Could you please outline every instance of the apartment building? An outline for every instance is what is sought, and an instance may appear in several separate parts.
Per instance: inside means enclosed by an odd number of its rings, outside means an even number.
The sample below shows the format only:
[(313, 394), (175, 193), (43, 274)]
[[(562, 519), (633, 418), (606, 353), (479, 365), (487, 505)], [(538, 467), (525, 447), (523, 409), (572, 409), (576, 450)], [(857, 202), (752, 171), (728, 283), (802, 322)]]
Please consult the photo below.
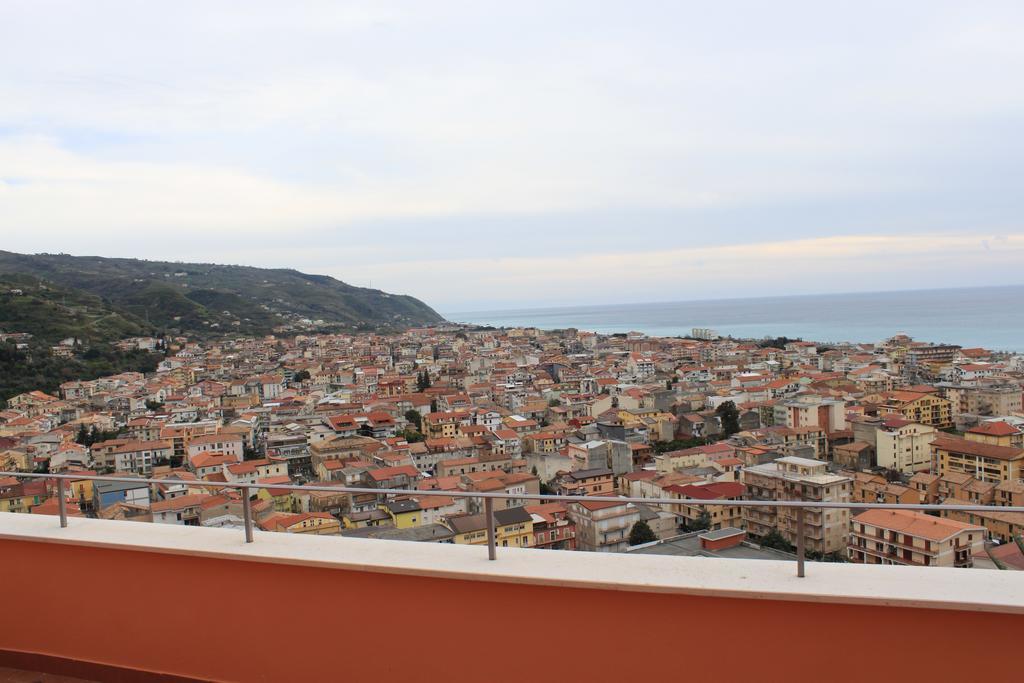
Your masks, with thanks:
[(899, 418), (891, 417), (880, 422), (875, 432), (877, 465), (909, 475), (918, 471), (930, 469), (932, 463), (931, 444), (939, 432), (934, 426)]
[(525, 510), (530, 514), (533, 521), (533, 547), (539, 549), (576, 550), (576, 530), (575, 525), (569, 517), (567, 505), (559, 501), (525, 506)]
[(940, 476), (952, 473), (968, 474), (978, 480), (994, 484), (1021, 479), (1024, 465), (1024, 449), (1020, 448), (993, 445), (950, 435), (943, 434), (932, 442), (931, 448), (934, 468)]
[(969, 386), (959, 384), (947, 385), (943, 384), (944, 394), (956, 405), (956, 412), (974, 415), (995, 416), (1010, 415), (1022, 412), (1022, 392), (1020, 387), (1003, 385)]
[(966, 431), (964, 437), (969, 440), (992, 445), (1020, 448), (1024, 446), (1024, 431), (1006, 422), (1000, 421), (985, 421)]
[[(748, 487), (748, 499), (773, 501), (814, 501), (849, 502), (852, 491), (852, 479), (847, 476), (828, 473), (826, 462), (792, 456), (787, 456), (765, 464), (748, 467), (743, 472), (743, 483)], [(845, 552), (849, 520), (849, 511), (836, 509), (822, 510), (806, 509), (804, 515), (805, 527), (804, 540), (807, 551), (821, 553)], [(776, 530), (791, 544), (796, 545), (797, 538), (796, 508), (777, 508), (766, 506), (744, 506), (743, 520), (750, 536), (763, 537)]]
[(940, 429), (953, 426), (952, 415), (952, 401), (932, 393), (905, 391), (893, 391), (883, 395), (884, 402), (879, 408), (881, 413), (891, 414), (902, 416), (905, 420), (931, 426)]
[[(1013, 543), (1015, 539), (1024, 535), (1024, 513), (1004, 512), (998, 506), (993, 506), (991, 510), (969, 512), (957, 510), (942, 510), (942, 517), (950, 520), (954, 520), (969, 524), (975, 524), (983, 526), (990, 538), (999, 540), (1003, 543)], [(952, 503), (959, 503), (967, 501), (946, 501)]]
[(628, 536), (634, 524), (640, 520), (640, 511), (633, 504), (624, 502), (600, 501), (581, 501), (569, 504), (569, 516), (576, 525), (577, 545), (578, 550), (601, 552), (624, 552), (629, 546)]
[(850, 562), (895, 565), (959, 567), (973, 567), (973, 553), (983, 551), (985, 528), (977, 525), (906, 510), (868, 510), (853, 517), (848, 552)]
[(837, 399), (824, 398), (816, 394), (799, 395), (791, 400), (780, 401), (773, 406), (774, 425), (793, 428), (804, 427), (820, 427), (827, 433), (846, 429), (846, 405), (844, 401)]
[[(533, 516), (522, 507), (495, 510), (493, 514), (495, 527), (495, 543), (501, 547), (531, 547), (533, 543)], [(487, 525), (486, 514), (476, 514), (454, 515), (447, 517), (447, 525), (454, 534), (454, 544), (487, 545)]]
[(613, 495), (615, 487), (615, 477), (613, 472), (606, 468), (596, 468), (590, 469), (573, 471), (565, 474), (557, 480), (558, 495), (592, 495), (596, 496)]
[(746, 490), (745, 486), (737, 482), (713, 482), (708, 483), (666, 486), (663, 493), (668, 497), (688, 499), (686, 503), (671, 504), (671, 511), (677, 515), (681, 524), (690, 529), (694, 529), (702, 516), (706, 516), (709, 530), (716, 530), (732, 527), (738, 528), (742, 526), (742, 512), (740, 506), (702, 504), (695, 501), (706, 500), (741, 500)]

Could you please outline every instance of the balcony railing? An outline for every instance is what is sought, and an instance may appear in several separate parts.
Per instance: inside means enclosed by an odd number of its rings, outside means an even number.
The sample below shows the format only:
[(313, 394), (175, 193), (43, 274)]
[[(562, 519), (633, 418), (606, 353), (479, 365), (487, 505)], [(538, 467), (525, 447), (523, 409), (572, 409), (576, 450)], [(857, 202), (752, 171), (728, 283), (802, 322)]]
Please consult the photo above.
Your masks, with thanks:
[(676, 505), (683, 504), (761, 508), (796, 508), (796, 560), (798, 577), (805, 577), (805, 511), (827, 509), (854, 510), (886, 509), (890, 510), (982, 512), (991, 511), (1024, 513), (1024, 507), (981, 505), (865, 503), (845, 502), (741, 500), (728, 499), (714, 500), (678, 498), (651, 498), (608, 496), (583, 496), (439, 490), (395, 489), (317, 485), (244, 483), (178, 479), (171, 477), (159, 479), (128, 476), (10, 472), (0, 471), (0, 477), (9, 477), (54, 480), (58, 483), (58, 515), (61, 528), (68, 527), (66, 482), (85, 481), (159, 485), (175, 484), (189, 487), (240, 490), (243, 513), (243, 526), (246, 543), (254, 542), (254, 528), (250, 495), (253, 490), (278, 490), (381, 495), (386, 496), (441, 496), (453, 498), (482, 499), (487, 526), (488, 559), (497, 560), (496, 530), (493, 505), (495, 500), (532, 500), (552, 502), (611, 502), (623, 504), (630, 503), (646, 505)]

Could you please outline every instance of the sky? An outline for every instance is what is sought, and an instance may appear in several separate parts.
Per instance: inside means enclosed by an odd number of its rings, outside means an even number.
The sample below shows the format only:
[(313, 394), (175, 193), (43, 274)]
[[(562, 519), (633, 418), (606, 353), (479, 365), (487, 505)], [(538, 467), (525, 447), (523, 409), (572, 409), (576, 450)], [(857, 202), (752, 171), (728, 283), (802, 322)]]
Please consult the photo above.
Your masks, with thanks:
[(1022, 283), (1024, 259), (1024, 2), (1008, 2), (597, 2), (217, 2), (65, 2), (0, 0), (0, 249), (288, 267), (419, 297), (443, 313), (510, 308)]

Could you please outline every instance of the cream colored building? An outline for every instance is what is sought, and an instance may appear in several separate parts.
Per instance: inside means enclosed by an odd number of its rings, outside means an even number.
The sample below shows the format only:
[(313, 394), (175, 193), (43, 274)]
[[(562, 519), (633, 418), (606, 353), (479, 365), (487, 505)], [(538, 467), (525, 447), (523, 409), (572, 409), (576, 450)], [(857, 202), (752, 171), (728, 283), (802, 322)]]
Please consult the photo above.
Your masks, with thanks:
[[(852, 490), (851, 477), (828, 473), (826, 462), (804, 458), (787, 456), (766, 464), (753, 466), (742, 470), (743, 483), (748, 487), (748, 497), (756, 500), (849, 502)], [(849, 510), (806, 508), (804, 513), (805, 529), (804, 538), (806, 551), (820, 553), (845, 552), (849, 521)], [(749, 534), (761, 538), (776, 529), (792, 546), (797, 544), (797, 508), (778, 508), (766, 506), (744, 506), (743, 511), (744, 523)]]
[(931, 448), (936, 472), (942, 476), (956, 473), (967, 474), (978, 480), (994, 484), (1021, 479), (1024, 474), (1024, 449), (994, 445), (943, 434), (933, 441)]
[(850, 561), (859, 563), (921, 566), (972, 567), (974, 553), (984, 551), (985, 527), (907, 510), (875, 510), (864, 511), (852, 519), (848, 553)]
[(918, 471), (927, 470), (931, 467), (931, 444), (939, 432), (935, 427), (928, 425), (896, 418), (882, 421), (876, 432), (876, 450), (878, 466), (897, 471), (910, 475)]

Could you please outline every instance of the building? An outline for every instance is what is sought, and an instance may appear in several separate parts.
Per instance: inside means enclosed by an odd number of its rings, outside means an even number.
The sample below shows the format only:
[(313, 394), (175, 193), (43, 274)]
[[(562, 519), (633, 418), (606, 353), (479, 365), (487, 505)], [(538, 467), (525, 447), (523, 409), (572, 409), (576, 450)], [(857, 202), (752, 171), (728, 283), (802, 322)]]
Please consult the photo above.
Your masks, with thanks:
[(992, 445), (950, 435), (943, 434), (933, 441), (931, 447), (935, 471), (941, 476), (950, 473), (960, 473), (967, 474), (981, 481), (997, 484), (1007, 481), (1014, 481), (1022, 478), (1022, 465), (1024, 465), (1024, 449), (1011, 447)]
[(881, 418), (868, 418), (851, 422), (855, 437), (875, 446), (876, 460), (877, 466), (911, 475), (916, 472), (930, 469), (932, 462), (930, 444), (938, 433), (937, 427), (896, 416), (888, 415)]
[(894, 391), (883, 394), (884, 403), (879, 407), (881, 413), (891, 414), (902, 416), (905, 420), (931, 426), (941, 430), (953, 426), (952, 413), (952, 401), (932, 393), (905, 391)]
[(905, 359), (907, 368), (916, 371), (929, 371), (934, 372), (935, 368), (951, 364), (956, 359), (961, 347), (957, 345), (946, 345), (926, 345), (911, 347), (906, 352)]
[(545, 503), (525, 506), (525, 510), (532, 516), (534, 538), (532, 547), (539, 549), (576, 550), (576, 529), (575, 524), (568, 514), (568, 509), (565, 503), (559, 502)]
[(173, 455), (173, 444), (171, 440), (154, 440), (146, 441), (130, 440), (122, 442), (118, 439), (118, 443), (110, 442), (111, 446), (107, 448), (95, 449), (93, 454), (98, 466), (112, 469), (118, 472), (130, 472), (146, 476), (152, 474), (155, 465), (168, 463)]
[(640, 520), (640, 512), (632, 503), (608, 501), (582, 501), (569, 503), (569, 516), (576, 524), (577, 546), (578, 550), (602, 552), (624, 552), (629, 546), (628, 538), (633, 525)]
[(150, 508), (150, 493), (149, 486), (144, 483), (99, 481), (93, 486), (94, 498), (94, 507), (97, 511), (119, 503), (125, 503), (129, 505)]
[[(746, 468), (743, 472), (743, 483), (748, 487), (748, 498), (756, 500), (849, 502), (852, 491), (851, 477), (828, 473), (826, 462), (792, 456), (787, 456), (769, 463)], [(849, 510), (830, 509), (826, 510), (807, 508), (804, 514), (805, 529), (804, 538), (806, 550), (815, 553), (845, 552), (849, 520)], [(797, 528), (796, 509), (755, 506), (743, 506), (743, 520), (750, 536), (761, 538), (776, 530), (792, 545), (797, 545)]]
[(706, 529), (715, 530), (731, 527), (739, 528), (742, 524), (742, 512), (740, 506), (702, 504), (695, 501), (706, 500), (741, 500), (747, 488), (739, 482), (712, 482), (701, 484), (673, 485), (663, 488), (666, 495), (673, 498), (692, 499), (696, 502), (682, 502), (672, 505), (672, 511), (678, 515), (680, 524), (688, 529), (696, 529), (706, 522)]
[(265, 530), (270, 531), (301, 534), (322, 535), (335, 535), (340, 533), (341, 523), (338, 519), (328, 513), (308, 512), (293, 514), (276, 514), (261, 522), (260, 526)]
[(418, 526), (422, 523), (422, 512), (421, 507), (418, 501), (412, 499), (389, 500), (381, 504), (380, 508), (388, 514), (395, 528), (402, 529)]
[(983, 422), (965, 432), (964, 437), (969, 440), (994, 445), (1019, 448), (1024, 447), (1024, 431), (1006, 422), (993, 420)]
[(946, 394), (958, 394), (960, 411), (971, 415), (1000, 416), (1018, 414), (1024, 410), (1022, 406), (1022, 389), (1017, 386), (957, 386), (947, 389)]
[(174, 524), (195, 526), (200, 524), (200, 516), (202, 509), (202, 504), (212, 497), (207, 494), (193, 493), (154, 502), (150, 506), (154, 523)]
[[(1018, 538), (1024, 536), (1024, 513), (1002, 511), (999, 507), (993, 506), (992, 510), (978, 511), (969, 512), (956, 510), (942, 510), (942, 517), (974, 525), (980, 525), (984, 527), (990, 538), (998, 540), (1003, 543), (1013, 543)], [(967, 504), (966, 500), (951, 499), (943, 502), (950, 504)]]
[(793, 428), (808, 427), (819, 427), (828, 433), (846, 429), (846, 405), (844, 401), (836, 399), (827, 399), (815, 394), (799, 395), (791, 400), (780, 401), (773, 406), (774, 425)]
[(833, 460), (839, 467), (856, 471), (866, 470), (875, 467), (877, 462), (877, 455), (875, 446), (865, 441), (854, 441), (849, 443), (833, 446)]
[[(526, 548), (531, 547), (533, 542), (533, 516), (523, 507), (494, 510), (495, 540), (497, 546)], [(448, 527), (453, 531), (455, 544), (487, 545), (487, 525), (486, 514), (476, 514), (452, 515), (446, 519)]]
[(633, 457), (629, 444), (623, 441), (605, 440), (592, 440), (584, 443), (571, 443), (567, 445), (568, 454), (572, 459), (572, 466), (574, 470), (591, 470), (601, 468), (608, 468), (616, 475), (625, 474), (633, 470)]
[(688, 533), (646, 544), (629, 547), (629, 554), (652, 555), (667, 555), (685, 557), (699, 557), (750, 560), (762, 560), (793, 561), (794, 555), (771, 548), (758, 546), (746, 540), (746, 534), (742, 529), (732, 528), (725, 528), (715, 531), (701, 531)]
[(615, 478), (613, 472), (606, 468), (593, 468), (595, 469), (578, 470), (567, 473), (558, 479), (558, 495), (566, 495), (597, 496), (614, 495), (615, 487)]
[(850, 562), (874, 564), (957, 567), (973, 567), (973, 554), (984, 550), (985, 527), (907, 510), (868, 510), (853, 517), (848, 551)]

